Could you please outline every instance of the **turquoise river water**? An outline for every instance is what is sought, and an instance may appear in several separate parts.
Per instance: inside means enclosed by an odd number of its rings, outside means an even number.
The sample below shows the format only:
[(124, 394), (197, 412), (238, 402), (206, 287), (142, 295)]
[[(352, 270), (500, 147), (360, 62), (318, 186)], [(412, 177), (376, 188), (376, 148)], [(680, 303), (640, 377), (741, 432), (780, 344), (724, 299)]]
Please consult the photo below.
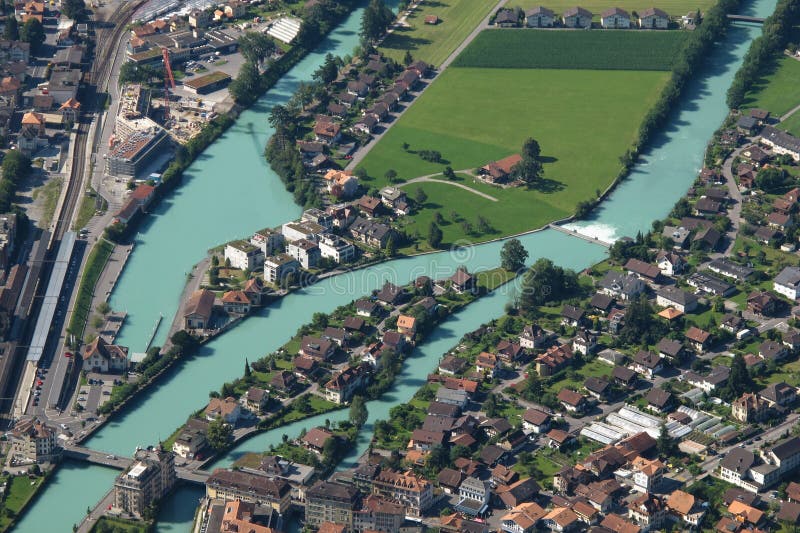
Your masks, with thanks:
[[(136, 239), (136, 248), (111, 298), (112, 308), (129, 312), (119, 342), (136, 351), (142, 350), (160, 313), (168, 320), (174, 313), (187, 274), (209, 247), (297, 217), (301, 212), (276, 176), (263, 161), (263, 147), (271, 132), (266, 120), (270, 107), (286, 101), (300, 82), (308, 79), (327, 53), (346, 55), (356, 46), (361, 10), (354, 12), (318, 49), (293, 69), (190, 167), (184, 185), (149, 217)], [(502, 242), (399, 260), (368, 269), (332, 278), (288, 296), (207, 345), (195, 357), (180, 364), (92, 438), (88, 444), (94, 448), (121, 455), (130, 455), (137, 445), (153, 444), (169, 435), (187, 416), (205, 403), (209, 391), (240, 375), (245, 357), (251, 361), (276, 349), (317, 311), (329, 311), (381, 285), (387, 279), (403, 283), (423, 274), (440, 277), (449, 274), (461, 263), (473, 270), (496, 267)], [(652, 221), (667, 214), (695, 177), (701, 165), (704, 146), (727, 113), (725, 94), (751, 40), (761, 32), (757, 25), (734, 25), (708, 60), (708, 66), (689, 89), (676, 114), (631, 175), (598, 210), (592, 220), (574, 225), (582, 232), (609, 240), (648, 229)], [(409, 400), (439, 359), (464, 334), (503, 312), (513, 285), (472, 304), (446, 322), (408, 360), (394, 387), (379, 401), (368, 402), (369, 422), (345, 463), (345, 467), (366, 450), (373, 420), (386, 418), (391, 407)], [(63, 465), (15, 529), (22, 532), (69, 531), (110, 487), (117, 472), (100, 467), (67, 463)], [(550, 229), (520, 238), (530, 252), (532, 261), (544, 256), (565, 267), (582, 269), (604, 258), (604, 248)], [(164, 503), (157, 528), (161, 532), (188, 532), (201, 488), (181, 487)], [(281, 441), (281, 435), (297, 436), (301, 429), (347, 416), (345, 410), (300, 422), (248, 439), (218, 461), (217, 466), (228, 465), (244, 453), (262, 450)], [(776, 0), (756, 0), (741, 11), (746, 14), (765, 17), (773, 11)], [(163, 343), (166, 326), (162, 326), (155, 343)]]

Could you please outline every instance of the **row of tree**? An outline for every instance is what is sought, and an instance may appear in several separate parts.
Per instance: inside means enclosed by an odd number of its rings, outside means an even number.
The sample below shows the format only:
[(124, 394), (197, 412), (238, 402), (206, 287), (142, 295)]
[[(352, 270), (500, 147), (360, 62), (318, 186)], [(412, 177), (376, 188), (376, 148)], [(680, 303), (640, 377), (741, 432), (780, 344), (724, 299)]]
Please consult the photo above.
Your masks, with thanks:
[(46, 38), (44, 28), (42, 24), (38, 19), (31, 17), (20, 27), (13, 13), (7, 17), (5, 21), (4, 36), (6, 40), (19, 40), (30, 44), (32, 55), (38, 53), (44, 43)]
[(727, 104), (732, 109), (738, 108), (743, 104), (746, 94), (757, 80), (777, 59), (777, 54), (782, 53), (788, 43), (793, 27), (800, 18), (800, 0), (779, 0), (774, 13), (764, 21), (762, 35), (753, 40), (740, 68), (737, 72), (727, 94)]
[(27, 178), (31, 171), (31, 160), (20, 152), (16, 150), (12, 150), (7, 152), (2, 164), (2, 170), (0, 178), (0, 213), (6, 213), (11, 210), (17, 189), (22, 181)]

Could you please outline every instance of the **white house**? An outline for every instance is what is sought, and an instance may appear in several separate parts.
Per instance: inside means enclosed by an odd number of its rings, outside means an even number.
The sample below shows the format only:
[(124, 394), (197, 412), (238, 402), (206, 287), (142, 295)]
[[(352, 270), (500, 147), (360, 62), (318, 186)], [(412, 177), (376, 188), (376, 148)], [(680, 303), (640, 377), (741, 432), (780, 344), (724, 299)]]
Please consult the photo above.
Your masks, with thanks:
[(231, 267), (243, 270), (254, 270), (262, 265), (265, 257), (260, 248), (244, 240), (236, 240), (225, 245), (224, 256), (226, 261), (230, 261)]
[(334, 235), (323, 235), (318, 244), (322, 258), (329, 258), (333, 260), (337, 263), (344, 263), (352, 261), (356, 255), (356, 247), (351, 243), (345, 239)]
[(604, 11), (601, 15), (601, 24), (603, 28), (612, 29), (629, 29), (631, 25), (630, 13), (620, 8), (614, 7)]
[(308, 269), (315, 268), (319, 262), (321, 256), (321, 252), (319, 246), (315, 242), (304, 239), (301, 240), (290, 242), (287, 247), (287, 253), (298, 261), (303, 268)]
[(669, 17), (667, 13), (660, 9), (653, 7), (644, 10), (640, 13), (639, 22), (639, 26), (643, 29), (667, 29), (669, 24)]
[(787, 266), (773, 279), (773, 287), (776, 292), (792, 300), (796, 300), (800, 291), (800, 268), (793, 266)]

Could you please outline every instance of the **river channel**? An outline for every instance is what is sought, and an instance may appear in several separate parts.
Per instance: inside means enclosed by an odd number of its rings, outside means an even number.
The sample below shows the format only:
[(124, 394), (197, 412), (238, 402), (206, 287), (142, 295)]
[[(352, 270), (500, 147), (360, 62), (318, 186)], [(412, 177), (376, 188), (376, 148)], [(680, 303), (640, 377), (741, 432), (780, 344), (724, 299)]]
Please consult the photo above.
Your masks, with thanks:
[[(184, 185), (168, 198), (145, 223), (136, 239), (136, 248), (111, 297), (112, 308), (129, 312), (119, 342), (135, 351), (142, 350), (160, 313), (166, 318), (155, 342), (160, 345), (175, 309), (187, 274), (208, 248), (299, 216), (300, 211), (261, 155), (270, 132), (266, 119), (273, 104), (285, 102), (300, 82), (308, 79), (327, 53), (346, 55), (356, 46), (361, 10), (347, 19), (317, 50), (292, 70), (189, 168)], [(403, 284), (421, 274), (440, 277), (449, 274), (461, 263), (473, 270), (495, 267), (502, 243), (490, 243), (473, 248), (403, 259), (330, 279), (286, 297), (202, 348), (198, 355), (178, 366), (87, 442), (91, 447), (120, 455), (131, 455), (137, 445), (153, 444), (166, 437), (192, 412), (207, 402), (207, 392), (240, 375), (245, 358), (253, 360), (276, 349), (317, 311), (329, 311), (381, 285), (386, 278)], [(701, 166), (704, 146), (727, 113), (724, 96), (751, 40), (761, 33), (759, 25), (735, 24), (709, 58), (707, 68), (692, 84), (664, 133), (657, 137), (628, 180), (619, 186), (590, 221), (575, 224), (579, 231), (607, 240), (647, 230), (653, 220), (665, 216), (694, 179)], [(381, 400), (368, 403), (369, 421), (346, 464), (365, 451), (374, 419), (385, 418), (390, 408), (409, 399), (444, 353), (465, 333), (501, 314), (513, 288), (507, 287), (472, 304), (442, 325), (408, 360), (394, 387)], [(69, 531), (110, 487), (117, 472), (103, 467), (64, 464), (15, 529), (22, 532)], [(580, 270), (604, 258), (604, 248), (550, 229), (521, 237), (532, 258), (547, 257), (564, 266)], [(163, 505), (157, 530), (188, 532), (201, 488), (182, 487)], [(344, 410), (286, 426), (247, 440), (218, 461), (218, 466), (229, 464), (247, 451), (262, 451), (285, 435), (295, 436), (304, 428), (346, 416)], [(757, 0), (741, 10), (743, 14), (764, 17), (773, 12), (777, 0)]]

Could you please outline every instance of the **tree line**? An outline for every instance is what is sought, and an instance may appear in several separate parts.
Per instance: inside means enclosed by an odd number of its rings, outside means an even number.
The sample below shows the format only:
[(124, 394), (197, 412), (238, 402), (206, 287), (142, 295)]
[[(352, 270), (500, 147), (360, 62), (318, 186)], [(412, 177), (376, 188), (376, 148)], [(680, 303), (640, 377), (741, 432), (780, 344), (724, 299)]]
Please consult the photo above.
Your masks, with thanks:
[(777, 54), (782, 52), (788, 43), (793, 25), (797, 23), (800, 12), (800, 0), (779, 0), (773, 14), (765, 20), (762, 30), (762, 35), (754, 39), (744, 58), (742, 65), (736, 73), (733, 81), (727, 93), (727, 103), (730, 109), (739, 108), (744, 102), (745, 96), (759, 77), (774, 63)]

